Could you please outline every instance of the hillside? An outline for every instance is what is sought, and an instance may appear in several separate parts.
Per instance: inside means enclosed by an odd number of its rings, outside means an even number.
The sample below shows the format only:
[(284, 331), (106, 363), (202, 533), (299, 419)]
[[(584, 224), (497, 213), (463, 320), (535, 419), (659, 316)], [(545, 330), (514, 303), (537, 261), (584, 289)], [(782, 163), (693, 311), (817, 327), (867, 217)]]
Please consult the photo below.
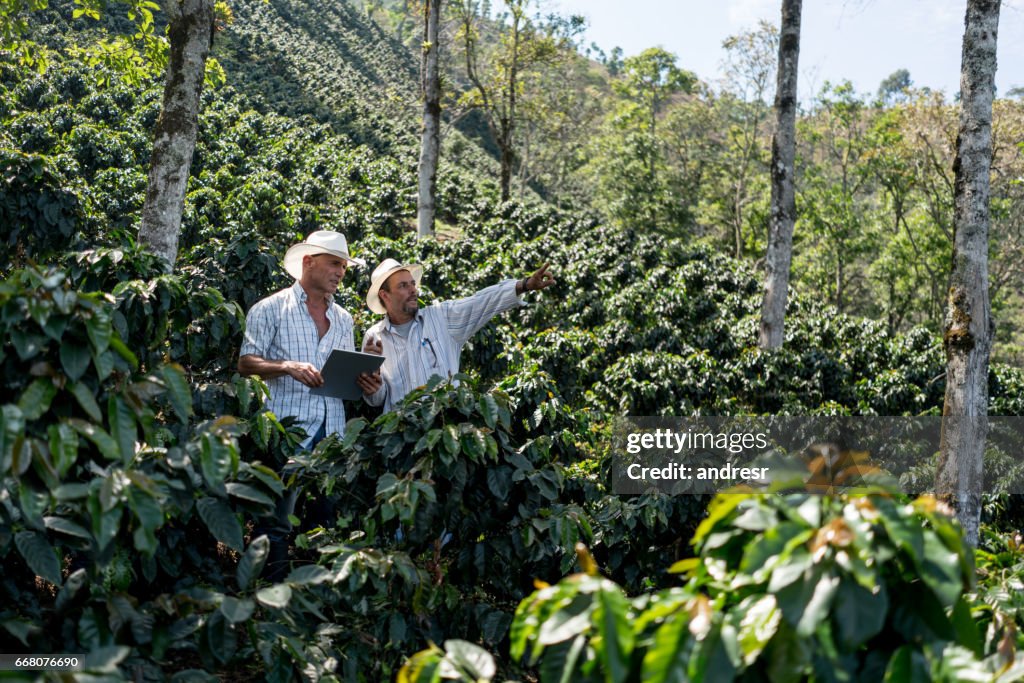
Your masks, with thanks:
[[(439, 182), (443, 218), (462, 238), (417, 241), (412, 234), (418, 117), (415, 58), (350, 5), (249, 0), (234, 5), (235, 25), (215, 43), (228, 83), (205, 92), (175, 271), (167, 275), (135, 242), (161, 85), (124, 83), (111, 69), (57, 53), (45, 75), (0, 60), (0, 223), (4, 231), (0, 294), (0, 491), (0, 651), (91, 653), (90, 672), (113, 679), (210, 680), (216, 675), (273, 680), (391, 680), (411, 653), (460, 638), (504, 654), (525, 647), (529, 625), (513, 626), (517, 607), (538, 588), (568, 597), (542, 615), (559, 637), (605, 613), (616, 621), (594, 642), (576, 640), (589, 656), (639, 628), (636, 653), (654, 647), (653, 625), (672, 622), (677, 642), (716, 650), (713, 665), (752, 679), (788, 660), (801, 638), (832, 639), (827, 613), (869, 600), (893, 627), (865, 618), (821, 659), (801, 649), (807, 667), (837, 667), (855, 659), (870, 672), (933, 659), (953, 647), (965, 668), (1022, 638), (984, 592), (970, 593), (972, 565), (956, 528), (932, 499), (912, 504), (899, 492), (874, 489), (868, 498), (798, 494), (708, 506), (699, 495), (616, 495), (612, 486), (614, 420), (625, 415), (935, 415), (941, 413), (945, 360), (935, 331), (842, 312), (817, 290), (791, 298), (785, 348), (768, 353), (756, 345), (762, 276), (745, 254), (728, 255), (714, 239), (562, 209), (527, 193), (525, 201), (499, 202), (494, 163), (470, 137), (453, 132)], [(484, 327), (466, 347), (460, 384), (432, 381), (390, 414), (353, 402), (346, 432), (305, 453), (292, 423), (262, 410), (267, 385), (235, 373), (246, 312), (259, 298), (288, 284), (279, 258), (301, 236), (320, 228), (340, 230), (371, 267), (347, 273), (336, 298), (354, 317), (357, 337), (377, 319), (364, 307), (370, 269), (386, 257), (424, 264), (424, 301), (456, 298), (551, 262), (559, 284)], [(299, 524), (286, 581), (260, 579), (268, 541), (252, 531), (294, 487), (332, 500), (338, 513), (326, 529)], [(1005, 525), (991, 532), (992, 564), (1015, 562), (1008, 530), (1020, 521), (1021, 469), (1008, 457), (986, 470), (987, 520)], [(990, 373), (990, 413), (1024, 415), (1024, 371), (996, 363)], [(721, 642), (735, 633), (755, 600), (774, 627), (733, 664)], [(44, 32), (66, 48), (77, 34), (56, 7)], [(501, 656), (501, 672), (525, 680), (538, 676), (538, 662)], [(984, 576), (993, 596), (1019, 580), (1020, 565)], [(781, 591), (760, 566), (773, 556), (791, 564)], [(716, 634), (697, 646), (686, 623), (698, 617)], [(546, 632), (544, 644), (567, 659), (570, 644)], [(677, 560), (690, 563), (694, 582), (666, 572)], [(633, 619), (663, 598), (672, 614)], [(599, 612), (570, 585), (605, 602)], [(864, 584), (886, 583), (884, 599)], [(815, 566), (805, 545), (827, 560)]]

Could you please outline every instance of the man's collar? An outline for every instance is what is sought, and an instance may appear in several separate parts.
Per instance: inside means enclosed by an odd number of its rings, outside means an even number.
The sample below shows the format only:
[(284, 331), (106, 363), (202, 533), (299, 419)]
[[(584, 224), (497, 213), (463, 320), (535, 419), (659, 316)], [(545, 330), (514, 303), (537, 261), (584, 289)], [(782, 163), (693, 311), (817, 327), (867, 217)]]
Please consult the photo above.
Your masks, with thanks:
[[(392, 322), (389, 315), (385, 313), (383, 320), (384, 325), (384, 329), (390, 333), (396, 325), (396, 324)], [(414, 321), (419, 322), (422, 326), (423, 320), (423, 314), (421, 310), (408, 322), (412, 322)]]
[[(291, 288), (298, 301), (301, 303), (306, 303), (309, 298), (308, 294), (302, 285), (300, 281), (296, 280)], [(333, 297), (331, 295), (327, 295), (324, 300), (328, 305), (328, 309), (333, 301)]]
[(304, 303), (308, 297), (306, 292), (299, 281), (297, 279), (292, 286), (291, 289), (298, 301)]

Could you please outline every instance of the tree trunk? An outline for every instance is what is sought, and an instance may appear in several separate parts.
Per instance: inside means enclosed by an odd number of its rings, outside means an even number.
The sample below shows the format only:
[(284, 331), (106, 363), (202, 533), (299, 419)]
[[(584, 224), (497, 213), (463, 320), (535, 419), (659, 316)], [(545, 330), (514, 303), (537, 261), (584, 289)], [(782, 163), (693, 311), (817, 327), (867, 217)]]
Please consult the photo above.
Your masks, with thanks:
[(173, 268), (176, 258), (187, 183), (197, 136), (201, 92), (205, 74), (205, 65), (212, 42), (214, 27), (213, 0), (170, 0), (161, 4), (169, 19), (169, 58), (161, 113), (156, 125), (147, 189), (139, 235), (139, 242), (164, 260), (169, 271)]
[(762, 348), (773, 349), (782, 346), (784, 335), (784, 321), (792, 254), (793, 231), (795, 219), (794, 165), (795, 161), (795, 129), (801, 10), (802, 0), (783, 0), (779, 49), (777, 87), (775, 105), (777, 120), (777, 129), (772, 139), (771, 180), (771, 210), (766, 261), (766, 283), (762, 306), (759, 343)]
[(425, 11), (425, 38), (422, 57), (422, 89), (424, 100), (423, 126), (418, 174), (419, 178), (418, 211), (418, 236), (421, 238), (434, 233), (436, 190), (436, 179), (439, 160), (440, 142), (441, 96), (439, 70), (439, 29), (441, 0), (427, 0)]
[(500, 188), (500, 196), (502, 202), (508, 202), (511, 196), (511, 180), (514, 161), (513, 151), (511, 147), (511, 143), (503, 143), (499, 145), (501, 149), (500, 160), (500, 174), (499, 178)]
[(979, 532), (983, 478), (983, 451), (988, 428), (988, 367), (993, 329), (988, 288), (989, 187), (992, 144), (992, 109), (1000, 0), (968, 0), (962, 53), (960, 118), (954, 165), (954, 251), (945, 322), (944, 346), (947, 358), (946, 388), (943, 412), (944, 417), (936, 486), (938, 495), (955, 510), (969, 544), (977, 546)]
[(511, 54), (508, 63), (508, 80), (506, 85), (505, 108), (504, 116), (498, 118), (501, 122), (498, 142), (500, 149), (500, 194), (502, 202), (508, 202), (511, 196), (511, 180), (515, 163), (514, 134), (516, 115), (520, 40), (520, 27), (526, 2), (509, 5), (512, 12), (512, 23), (510, 29), (512, 36)]

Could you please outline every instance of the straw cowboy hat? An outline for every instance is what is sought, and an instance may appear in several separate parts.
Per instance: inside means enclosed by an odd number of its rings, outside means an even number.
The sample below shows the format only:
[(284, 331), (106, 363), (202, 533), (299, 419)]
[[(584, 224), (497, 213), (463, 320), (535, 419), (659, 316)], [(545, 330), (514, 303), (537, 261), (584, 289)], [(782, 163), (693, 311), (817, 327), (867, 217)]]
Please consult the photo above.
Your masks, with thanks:
[(424, 267), (418, 264), (402, 264), (394, 259), (388, 258), (380, 263), (371, 275), (371, 284), (366, 298), (367, 304), (371, 311), (378, 314), (385, 314), (386, 310), (380, 300), (378, 295), (381, 285), (394, 273), (401, 270), (408, 270), (414, 279), (417, 289), (419, 289)]
[(299, 280), (302, 276), (302, 258), (307, 255), (330, 254), (344, 259), (354, 264), (364, 267), (366, 264), (364, 260), (350, 256), (345, 236), (338, 232), (327, 230), (321, 230), (310, 233), (305, 241), (296, 244), (289, 248), (283, 259), (283, 267), (294, 279)]

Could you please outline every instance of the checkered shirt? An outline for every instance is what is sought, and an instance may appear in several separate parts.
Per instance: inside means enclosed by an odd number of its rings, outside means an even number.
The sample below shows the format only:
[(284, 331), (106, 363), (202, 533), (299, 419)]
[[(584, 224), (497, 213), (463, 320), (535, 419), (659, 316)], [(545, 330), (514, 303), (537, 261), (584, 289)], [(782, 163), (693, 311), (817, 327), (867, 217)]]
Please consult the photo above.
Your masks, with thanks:
[[(254, 304), (247, 314), (245, 333), (240, 355), (255, 355), (267, 360), (289, 360), (309, 363), (318, 368), (322, 368), (333, 349), (354, 350), (354, 328), (352, 316), (339, 305), (332, 302), (326, 314), (331, 326), (322, 339), (306, 306), (307, 294), (297, 280), (294, 285), (269, 296)], [(293, 415), (309, 436), (313, 435), (326, 420), (326, 433), (344, 433), (345, 411), (342, 399), (310, 394), (310, 388), (286, 374), (266, 381), (270, 392), (270, 398), (266, 406), (280, 418)]]

